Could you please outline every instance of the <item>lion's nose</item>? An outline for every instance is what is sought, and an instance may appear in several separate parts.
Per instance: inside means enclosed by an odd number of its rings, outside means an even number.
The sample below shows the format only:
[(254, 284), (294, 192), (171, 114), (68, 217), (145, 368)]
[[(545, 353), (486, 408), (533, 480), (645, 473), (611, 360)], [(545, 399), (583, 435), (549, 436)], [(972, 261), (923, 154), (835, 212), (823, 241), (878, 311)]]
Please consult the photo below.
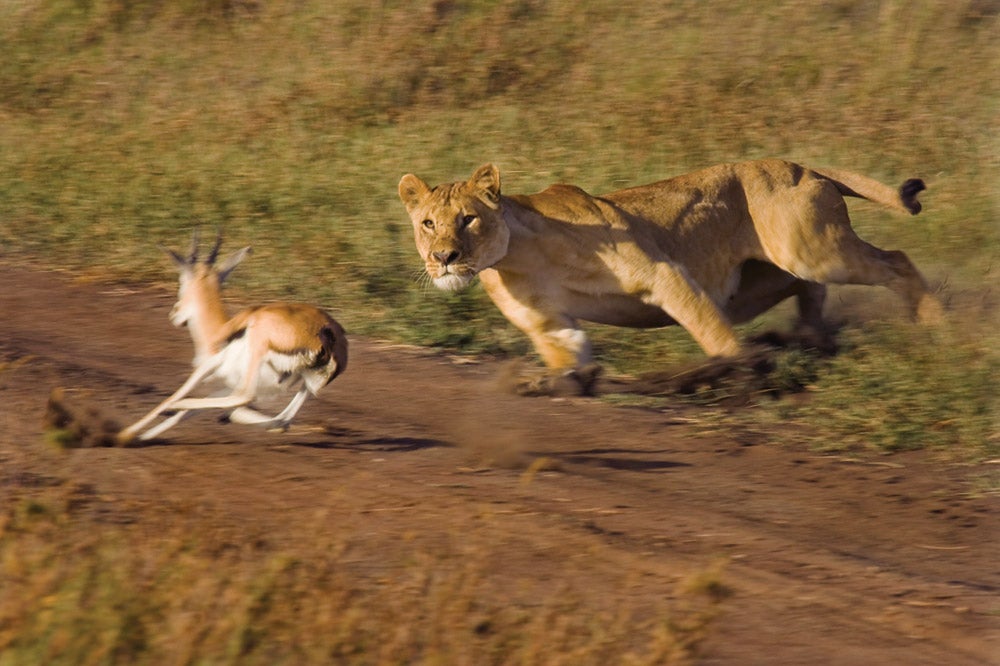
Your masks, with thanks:
[(432, 256), (443, 266), (447, 266), (456, 261), (459, 257), (459, 252), (453, 249), (452, 251), (446, 252), (441, 251), (432, 253)]

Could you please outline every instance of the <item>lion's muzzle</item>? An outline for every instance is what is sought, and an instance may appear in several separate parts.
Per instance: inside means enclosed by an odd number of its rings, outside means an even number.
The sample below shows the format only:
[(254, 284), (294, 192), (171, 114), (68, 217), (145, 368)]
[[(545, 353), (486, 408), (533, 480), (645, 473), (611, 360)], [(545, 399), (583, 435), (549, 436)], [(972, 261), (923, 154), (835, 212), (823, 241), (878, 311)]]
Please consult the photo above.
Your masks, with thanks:
[(473, 274), (463, 274), (447, 273), (433, 279), (435, 286), (446, 291), (457, 291), (462, 289), (469, 285), (472, 280)]
[(476, 270), (464, 262), (458, 262), (462, 255), (457, 249), (442, 251), (434, 251), (430, 253), (425, 266), (436, 287), (448, 291), (457, 291), (467, 286), (475, 276)]

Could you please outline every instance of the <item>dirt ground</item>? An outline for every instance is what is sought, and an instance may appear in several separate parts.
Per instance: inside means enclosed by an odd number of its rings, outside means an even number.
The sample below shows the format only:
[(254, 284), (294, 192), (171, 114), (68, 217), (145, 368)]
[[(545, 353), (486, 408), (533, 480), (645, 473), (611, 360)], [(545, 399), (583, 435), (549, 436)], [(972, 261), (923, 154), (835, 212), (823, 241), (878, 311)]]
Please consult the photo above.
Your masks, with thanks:
[[(91, 485), (110, 511), (153, 505), (161, 498), (211, 506), (219, 522), (292, 542), (313, 537), (314, 524), (297, 518), (321, 504), (330, 508), (331, 529), (345, 516), (383, 552), (458, 535), (488, 511), (497, 551), (497, 584), (528, 578), (587, 591), (598, 604), (627, 594), (633, 603), (654, 602), (687, 573), (724, 563), (722, 578), (731, 590), (701, 649), (700, 664), (1000, 664), (1000, 515), (996, 498), (970, 492), (971, 467), (945, 465), (920, 452), (858, 461), (789, 447), (778, 430), (767, 438), (694, 419), (681, 407), (658, 410), (615, 407), (591, 398), (518, 397), (498, 388), (499, 365), (352, 338), (349, 370), (317, 400), (308, 402), (291, 431), (278, 435), (198, 416), (168, 432), (169, 441), (136, 448), (86, 448), (68, 452), (59, 473)], [(67, 395), (92, 402), (123, 423), (134, 420), (179, 385), (189, 371), (190, 345), (185, 332), (170, 328), (166, 317), (173, 296), (165, 287), (126, 287), (84, 281), (60, 274), (0, 263), (0, 497), (9, 502), (28, 484), (53, 473), (49, 456), (37, 456), (45, 402), (53, 386), (66, 387)], [(551, 464), (537, 472), (529, 464), (542, 456)]]

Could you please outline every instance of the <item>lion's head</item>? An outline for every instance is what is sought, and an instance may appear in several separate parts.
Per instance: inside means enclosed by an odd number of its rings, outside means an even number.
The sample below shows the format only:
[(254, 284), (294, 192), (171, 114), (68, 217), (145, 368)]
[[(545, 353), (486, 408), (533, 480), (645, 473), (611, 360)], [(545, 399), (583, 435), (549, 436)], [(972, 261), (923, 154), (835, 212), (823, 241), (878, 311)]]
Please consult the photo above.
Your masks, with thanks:
[(399, 195), (412, 220), (417, 249), (424, 260), (426, 270), (437, 287), (446, 290), (457, 290), (467, 286), (479, 272), (492, 266), (503, 258), (508, 251), (509, 231), (501, 212), (499, 170), (490, 164), (479, 168), (468, 181), (445, 184), (432, 188), (414, 174), (406, 174), (399, 183)]

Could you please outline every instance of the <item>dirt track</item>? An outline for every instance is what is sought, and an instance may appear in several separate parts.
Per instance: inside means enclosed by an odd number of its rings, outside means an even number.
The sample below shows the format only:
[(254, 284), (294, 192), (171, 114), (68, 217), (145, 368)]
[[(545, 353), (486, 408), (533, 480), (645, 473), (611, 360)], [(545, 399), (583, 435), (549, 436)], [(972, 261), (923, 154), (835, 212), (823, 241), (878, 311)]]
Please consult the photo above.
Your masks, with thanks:
[[(733, 589), (703, 648), (702, 664), (1000, 664), (1000, 579), (997, 500), (969, 495), (969, 468), (941, 466), (921, 453), (857, 462), (785, 447), (779, 431), (764, 439), (686, 419), (685, 412), (615, 408), (595, 400), (516, 397), (499, 391), (491, 363), (457, 363), (445, 356), (352, 338), (350, 369), (317, 401), (307, 403), (290, 433), (270, 434), (200, 416), (171, 430), (169, 444), (123, 449), (73, 450), (63, 472), (91, 485), (110, 504), (138, 506), (162, 497), (211, 505), (221, 520), (290, 540), (311, 538), (296, 518), (336, 494), (338, 516), (352, 515), (379, 548), (411, 548), (405, 533), (427, 542), (459, 533), (488, 509), (498, 547), (496, 575), (576, 585), (599, 599), (623, 595), (655, 601), (683, 575), (725, 560), (724, 582)], [(53, 473), (35, 455), (48, 390), (59, 384), (124, 422), (134, 419), (177, 386), (189, 370), (190, 342), (166, 322), (171, 296), (166, 290), (126, 288), (68, 280), (65, 276), (0, 265), (0, 364), (14, 362), (0, 373), (0, 498), (16, 497), (19, 481)], [(555, 462), (554, 469), (527, 476), (525, 466), (541, 455)], [(567, 556), (582, 581), (565, 581)]]

